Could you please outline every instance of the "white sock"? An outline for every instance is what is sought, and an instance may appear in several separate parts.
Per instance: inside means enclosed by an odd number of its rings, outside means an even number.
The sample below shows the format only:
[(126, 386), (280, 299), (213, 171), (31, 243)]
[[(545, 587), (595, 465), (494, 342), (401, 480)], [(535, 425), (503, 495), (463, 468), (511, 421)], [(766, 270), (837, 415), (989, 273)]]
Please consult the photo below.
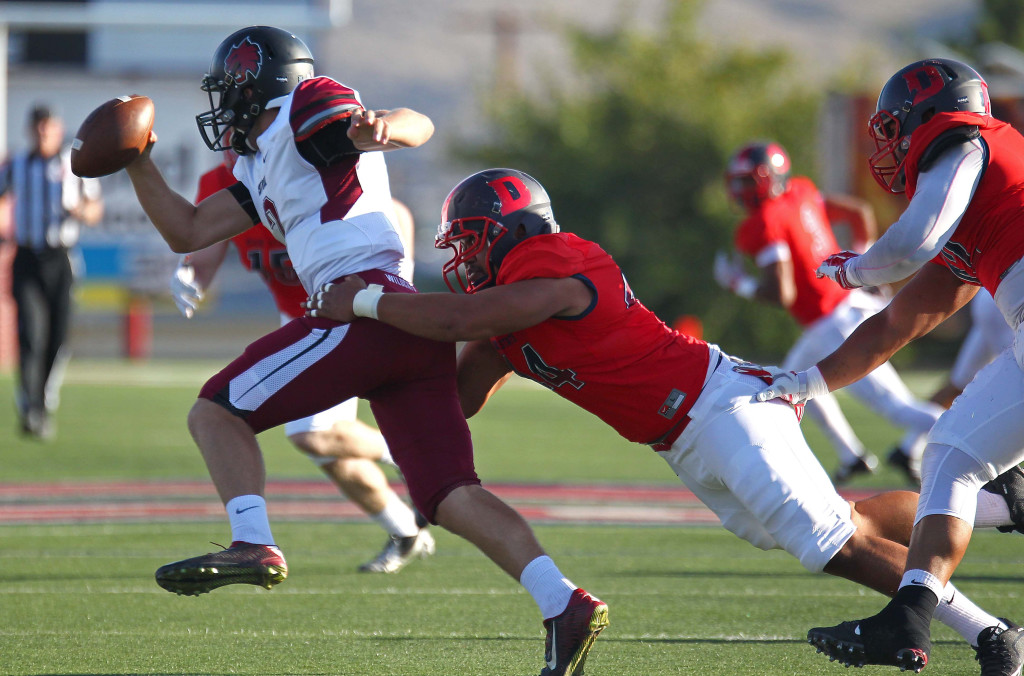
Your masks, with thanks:
[(974, 528), (990, 528), (1013, 525), (1009, 507), (1004, 497), (985, 490), (979, 490)]
[(225, 506), (230, 523), (233, 541), (242, 541), (254, 544), (275, 545), (271, 531), (264, 498), (258, 495), (243, 495), (231, 499)]
[(921, 586), (925, 587), (934, 593), (937, 599), (942, 599), (944, 592), (944, 586), (938, 578), (929, 572), (921, 569), (913, 569), (905, 572), (899, 587), (901, 589), (906, 586), (911, 585)]
[(935, 612), (934, 618), (956, 631), (968, 641), (971, 646), (978, 647), (977, 637), (987, 627), (998, 626), (1004, 629), (1008, 627), (994, 616), (984, 611), (956, 589), (951, 583), (947, 583)]
[(556, 617), (564, 611), (568, 604), (573, 592), (577, 587), (564, 577), (551, 558), (545, 555), (536, 558), (525, 567), (521, 575), (520, 583), (531, 595), (537, 604), (544, 619)]
[(373, 520), (391, 535), (399, 537), (408, 537), (416, 535), (419, 531), (414, 513), (396, 494), (392, 493), (391, 497), (383, 510), (379, 513), (370, 515)]

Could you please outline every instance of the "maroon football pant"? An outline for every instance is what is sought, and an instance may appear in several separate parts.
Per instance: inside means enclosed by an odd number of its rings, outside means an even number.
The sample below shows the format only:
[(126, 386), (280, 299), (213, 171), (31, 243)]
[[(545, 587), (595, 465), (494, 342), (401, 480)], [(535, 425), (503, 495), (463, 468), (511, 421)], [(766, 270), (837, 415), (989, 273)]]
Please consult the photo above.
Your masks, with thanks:
[[(437, 505), (457, 486), (481, 483), (475, 472), (471, 439), (457, 393), (454, 344), (416, 337), (377, 321), (363, 318), (347, 324), (324, 319), (299, 318), (249, 345), (242, 355), (206, 383), (198, 396), (214, 401), (246, 421), (255, 433), (320, 412), (354, 396), (367, 399), (393, 458), (403, 473), (414, 505), (433, 523)], [(407, 291), (398, 286), (388, 291)]]

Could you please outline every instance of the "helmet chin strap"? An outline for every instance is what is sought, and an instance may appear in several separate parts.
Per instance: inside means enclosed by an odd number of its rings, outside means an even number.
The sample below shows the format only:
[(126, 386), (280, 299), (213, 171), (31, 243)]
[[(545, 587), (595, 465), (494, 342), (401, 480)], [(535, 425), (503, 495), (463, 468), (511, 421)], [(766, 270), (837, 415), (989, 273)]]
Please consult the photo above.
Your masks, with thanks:
[(254, 154), (259, 149), (251, 143), (251, 132), (255, 122), (255, 117), (249, 117), (243, 120), (243, 125), (236, 125), (233, 129), (231, 139), (231, 147), (238, 155), (245, 155)]
[(232, 131), (230, 146), (239, 156), (251, 155), (257, 151), (251, 146), (248, 139), (248, 135), (247, 131), (241, 131), (236, 129)]

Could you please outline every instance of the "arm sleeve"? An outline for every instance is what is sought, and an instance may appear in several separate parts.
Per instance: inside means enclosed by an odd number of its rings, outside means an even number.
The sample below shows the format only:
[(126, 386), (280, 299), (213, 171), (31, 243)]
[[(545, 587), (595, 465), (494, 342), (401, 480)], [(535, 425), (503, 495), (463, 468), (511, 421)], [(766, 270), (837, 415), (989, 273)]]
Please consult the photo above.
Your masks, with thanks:
[(851, 260), (847, 267), (847, 273), (852, 281), (862, 286), (875, 286), (899, 281), (913, 275), (928, 261), (937, 255), (953, 234), (970, 203), (982, 175), (986, 159), (985, 147), (979, 139), (953, 147), (943, 153), (927, 171), (920, 174), (917, 189), (908, 207), (897, 221), (863, 255)]
[(251, 195), (242, 182), (238, 182), (226, 188), (250, 217), (254, 225), (262, 223), (252, 199)]
[(301, 156), (311, 164), (317, 167), (327, 167), (347, 157), (361, 153), (347, 135), (351, 120), (350, 113), (348, 117), (334, 121), (302, 140), (297, 139), (296, 145)]

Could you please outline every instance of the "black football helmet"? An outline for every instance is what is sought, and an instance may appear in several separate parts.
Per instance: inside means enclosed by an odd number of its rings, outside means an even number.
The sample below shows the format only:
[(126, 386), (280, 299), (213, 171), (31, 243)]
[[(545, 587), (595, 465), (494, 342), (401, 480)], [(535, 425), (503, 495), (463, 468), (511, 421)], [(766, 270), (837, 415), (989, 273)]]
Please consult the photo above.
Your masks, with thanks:
[(271, 100), (289, 94), (301, 81), (314, 77), (313, 57), (306, 45), (296, 36), (279, 28), (264, 26), (251, 26), (237, 31), (224, 40), (216, 50), (210, 70), (202, 80), (201, 89), (208, 93), (211, 109), (196, 116), (201, 136), (210, 149), (220, 151), (230, 148), (240, 155), (251, 154), (255, 150), (247, 144), (247, 138), (255, 120)]
[(894, 193), (905, 191), (904, 161), (910, 146), (912, 133), (936, 113), (962, 111), (991, 115), (991, 106), (986, 82), (972, 67), (952, 59), (932, 58), (912, 63), (894, 74), (882, 88), (874, 114), (869, 121), (869, 133), (877, 149), (868, 160), (872, 174), (882, 187)]
[(791, 163), (787, 153), (778, 143), (767, 141), (759, 141), (747, 144), (736, 151), (728, 163), (725, 175), (727, 190), (731, 198), (749, 210), (764, 201), (776, 198), (786, 191), (791, 169)]
[[(442, 268), (444, 280), (452, 291), (456, 290), (451, 278), (453, 274), (464, 293), (472, 293), (495, 283), (500, 265), (511, 249), (524, 240), (535, 235), (557, 233), (560, 229), (554, 218), (547, 192), (537, 180), (519, 170), (499, 168), (482, 171), (467, 177), (450, 192), (443, 205), (435, 245), (439, 249), (452, 248), (453, 256)], [(486, 247), (486, 268), (471, 267), (467, 264)]]

